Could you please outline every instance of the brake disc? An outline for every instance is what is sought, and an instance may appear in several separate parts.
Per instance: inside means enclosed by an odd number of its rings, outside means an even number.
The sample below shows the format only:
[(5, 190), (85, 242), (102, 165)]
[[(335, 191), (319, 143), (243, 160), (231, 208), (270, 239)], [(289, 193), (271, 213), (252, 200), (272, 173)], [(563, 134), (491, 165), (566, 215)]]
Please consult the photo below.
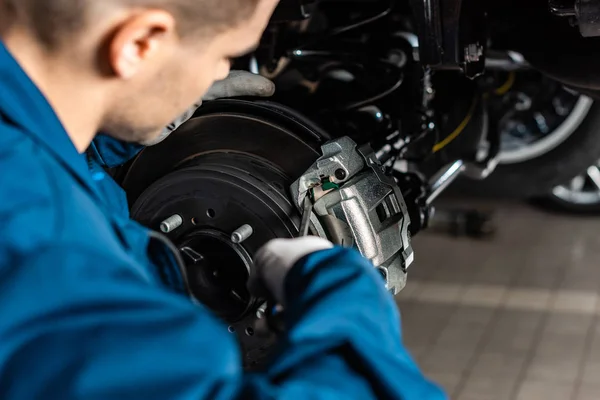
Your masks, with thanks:
[[(282, 108), (248, 103), (224, 102), (237, 108), (216, 113), (214, 109), (191, 120), (164, 142), (141, 153), (127, 174), (124, 185), (133, 203), (132, 218), (155, 230), (162, 229), (180, 250), (186, 262), (187, 277), (193, 296), (212, 310), (229, 325), (229, 331), (236, 334), (241, 344), (246, 366), (252, 367), (264, 359), (275, 337), (267, 328), (258, 335), (266, 299), (256, 297), (246, 289), (254, 254), (271, 239), (298, 237), (300, 218), (298, 212), (305, 197), (310, 196), (313, 205), (310, 221), (313, 234), (327, 238), (338, 244), (356, 248), (379, 269), (389, 289), (395, 294), (404, 287), (407, 268), (414, 259), (409, 234), (410, 218), (401, 191), (393, 178), (386, 176), (369, 145), (360, 147), (347, 136), (323, 144), (320, 152), (315, 149), (322, 137), (308, 122)], [(290, 177), (299, 177), (294, 183)]]
[(216, 152), (236, 152), (253, 155), (276, 166), (289, 177), (298, 177), (321, 155), (319, 148), (330, 137), (306, 118), (292, 110), (279, 104), (267, 102), (253, 102), (237, 100), (218, 100), (207, 103), (200, 107), (194, 117), (163, 142), (158, 145), (144, 149), (125, 172), (119, 173), (124, 177), (121, 182), (127, 193), (131, 205), (154, 182), (178, 168), (188, 160), (201, 155)]
[[(181, 216), (181, 225), (169, 233), (169, 238), (180, 250), (186, 263), (186, 271), (191, 291), (195, 298), (209, 308), (227, 324), (230, 332), (237, 335), (248, 365), (258, 363), (267, 352), (273, 336), (255, 335), (256, 312), (265, 299), (257, 298), (248, 292), (246, 286), (252, 267), (252, 256), (265, 243), (274, 238), (290, 238), (297, 235), (299, 220), (285, 194), (286, 176), (274, 166), (265, 161), (250, 155), (231, 153), (214, 153), (195, 158), (149, 187), (138, 199), (132, 208), (132, 217), (146, 226), (158, 230), (161, 222), (173, 215)], [(239, 244), (232, 241), (232, 233), (242, 225), (252, 226), (252, 235)]]
[[(195, 297), (219, 316), (229, 327), (229, 332), (237, 335), (242, 348), (245, 365), (250, 368), (260, 363), (266, 356), (274, 338), (271, 333), (257, 331), (264, 299), (253, 297), (245, 287), (252, 268), (252, 259), (256, 251), (269, 240), (276, 238), (290, 238), (298, 235), (300, 216), (286, 193), (294, 178), (298, 176), (320, 156), (318, 149), (326, 136), (299, 115), (283, 107), (267, 103), (227, 100), (209, 103), (203, 106), (197, 115), (161, 144), (145, 149), (129, 168), (122, 183), (130, 201), (132, 218), (152, 229), (159, 230), (161, 223), (172, 216), (180, 217), (180, 225), (168, 233), (169, 238), (181, 251), (185, 261), (191, 289)], [(231, 234), (243, 225), (252, 226), (252, 235), (240, 243), (234, 243)]]

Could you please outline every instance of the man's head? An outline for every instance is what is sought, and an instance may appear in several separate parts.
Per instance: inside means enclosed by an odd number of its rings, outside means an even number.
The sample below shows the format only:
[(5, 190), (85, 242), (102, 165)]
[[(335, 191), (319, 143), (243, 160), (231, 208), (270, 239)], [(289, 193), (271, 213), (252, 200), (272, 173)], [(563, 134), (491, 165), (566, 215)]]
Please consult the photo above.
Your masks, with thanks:
[(3, 37), (13, 35), (28, 36), (53, 65), (67, 65), (74, 74), (72, 79), (85, 77), (90, 87), (90, 104), (100, 105), (102, 113), (97, 122), (99, 129), (117, 138), (130, 141), (149, 141), (165, 126), (202, 96), (215, 80), (223, 79), (229, 71), (229, 60), (248, 52), (257, 44), (278, 0), (0, 0), (0, 13), (8, 17), (0, 23), (0, 32)]

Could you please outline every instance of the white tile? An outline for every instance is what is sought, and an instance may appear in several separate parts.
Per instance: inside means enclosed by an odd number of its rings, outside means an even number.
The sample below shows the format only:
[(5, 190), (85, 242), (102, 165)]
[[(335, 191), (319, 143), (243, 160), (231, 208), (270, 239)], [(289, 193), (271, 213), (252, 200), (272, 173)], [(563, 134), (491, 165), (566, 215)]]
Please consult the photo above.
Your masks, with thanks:
[(576, 400), (596, 400), (600, 399), (600, 380), (593, 384), (584, 384), (580, 386), (577, 392)]
[(575, 381), (579, 372), (580, 361), (575, 359), (569, 358), (561, 359), (563, 358), (541, 356), (540, 358), (536, 356), (527, 369), (526, 378), (527, 381), (533, 380), (531, 381), (539, 380), (564, 384), (573, 384)]
[(427, 373), (426, 375), (430, 380), (438, 385), (443, 388), (446, 393), (450, 396), (453, 394), (461, 379), (462, 375), (457, 373), (451, 372), (433, 372), (431, 373)]
[(516, 400), (568, 400), (571, 398), (574, 388), (574, 384), (565, 384), (555, 383), (551, 381), (535, 380), (529, 380), (524, 382), (518, 391), (516, 398)]
[(594, 316), (592, 314), (576, 313), (565, 313), (551, 312), (547, 321), (543, 333), (543, 337), (550, 336), (564, 336), (564, 339), (569, 339), (578, 341), (583, 343), (591, 328)]
[(440, 333), (440, 335), (436, 341), (436, 346), (445, 346), (454, 350), (470, 351), (474, 351), (483, 334), (485, 326), (481, 325), (472, 325), (471, 327), (463, 325), (459, 325), (452, 322)]
[(466, 399), (489, 400), (509, 400), (512, 391), (516, 385), (516, 376), (511, 379), (503, 379), (492, 375), (487, 377), (470, 377), (467, 381), (464, 387), (458, 395), (457, 399), (462, 400)]
[(426, 374), (448, 373), (461, 374), (465, 371), (472, 355), (472, 352), (455, 349), (450, 349), (444, 346), (437, 346), (432, 348), (422, 360), (419, 365)]
[(517, 354), (506, 352), (502, 353), (498, 352), (494, 352), (490, 353), (483, 353), (478, 355), (472, 371), (471, 373), (473, 377), (481, 378), (490, 377), (502, 378), (506, 380), (510, 378), (516, 378), (520, 373), (525, 364), (526, 356), (525, 354)]
[(534, 311), (543, 311), (548, 310), (551, 297), (551, 291), (546, 289), (518, 288), (510, 288), (505, 303), (505, 308)]
[(514, 332), (515, 330), (524, 331), (529, 331), (536, 330), (542, 321), (542, 316), (546, 317), (543, 312), (535, 311), (529, 311), (506, 309), (497, 317), (496, 322), (495, 329), (500, 330), (505, 329), (509, 332)]
[[(509, 285), (511, 281), (513, 281), (514, 277), (519, 271), (515, 269), (505, 270), (502, 265), (489, 264), (483, 266), (476, 274), (473, 278), (473, 282), (478, 282), (484, 284), (503, 286)], [(499, 259), (499, 264), (504, 264), (506, 263)]]
[(416, 301), (426, 302), (453, 303), (458, 303), (460, 296), (464, 289), (464, 285), (460, 284), (441, 283), (433, 282), (421, 282), (418, 292), (415, 293), (413, 297)]
[(461, 302), (463, 305), (480, 306), (497, 307), (502, 303), (507, 292), (507, 287), (496, 285), (487, 285), (473, 284), (468, 287), (462, 297)]
[[(426, 327), (422, 324), (416, 324), (409, 328), (404, 330), (403, 335), (403, 340), (405, 344), (411, 348), (414, 347), (427, 347), (431, 346), (431, 342), (435, 339), (435, 333), (428, 331)], [(403, 325), (407, 326), (406, 324)]]
[(399, 305), (402, 305), (402, 302), (405, 301), (410, 300), (414, 298), (415, 294), (419, 292), (419, 281), (412, 281), (409, 279), (404, 289), (400, 291), (400, 293), (396, 296), (396, 300)]
[[(600, 388), (600, 362), (593, 360), (587, 360), (584, 366), (582, 381), (586, 384), (597, 384)], [(597, 398), (600, 399), (600, 396)]]
[(474, 325), (487, 325), (495, 314), (495, 311), (493, 307), (478, 306), (478, 307), (462, 305), (456, 309), (450, 320), (449, 324), (454, 324), (463, 327), (464, 330), (469, 330)]
[(485, 345), (484, 351), (493, 353), (496, 352), (502, 352), (510, 354), (526, 355), (531, 348), (535, 339), (535, 331), (528, 329), (516, 329), (510, 330), (505, 328), (501, 330), (493, 332), (491, 336), (488, 340)]
[(598, 300), (598, 295), (594, 292), (566, 290), (560, 290), (555, 296), (552, 308), (553, 311), (562, 312), (567, 312), (587, 314), (593, 314), (595, 313)]

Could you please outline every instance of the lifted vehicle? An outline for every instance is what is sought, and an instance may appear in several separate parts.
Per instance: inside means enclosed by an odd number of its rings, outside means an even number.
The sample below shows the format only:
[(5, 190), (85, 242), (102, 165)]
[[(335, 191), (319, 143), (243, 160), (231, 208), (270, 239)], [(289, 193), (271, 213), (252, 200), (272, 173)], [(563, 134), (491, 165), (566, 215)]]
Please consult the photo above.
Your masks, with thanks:
[[(160, 145), (148, 148), (116, 174), (128, 194), (133, 218), (150, 227), (163, 230), (178, 247), (187, 261), (188, 276), (194, 295), (230, 324), (230, 330), (239, 336), (248, 366), (256, 365), (268, 352), (274, 330), (260, 328), (271, 311), (268, 300), (246, 290), (254, 253), (269, 239), (295, 237), (306, 228), (311, 234), (323, 236), (341, 245), (356, 247), (378, 267), (391, 292), (402, 290), (413, 255), (410, 238), (427, 227), (435, 198), (460, 175), (479, 180), (487, 178), (506, 157), (506, 146), (502, 138), (508, 132), (519, 132), (518, 118), (529, 116), (505, 110), (526, 100), (514, 101), (515, 74), (533, 73), (538, 81), (542, 108), (559, 100), (560, 107), (549, 108), (548, 125), (557, 109), (581, 109), (580, 94), (595, 96), (600, 85), (600, 59), (591, 50), (599, 47), (597, 38), (582, 38), (599, 34), (600, 9), (589, 1), (556, 1), (402, 0), (283, 0), (256, 52), (235, 62), (234, 67), (262, 74), (277, 83), (278, 93), (269, 101), (243, 99), (211, 101), (200, 108), (194, 117)], [(579, 165), (592, 165), (600, 155), (582, 150), (572, 171), (562, 171), (567, 178), (579, 173)], [(550, 173), (539, 178), (535, 190), (545, 194), (558, 183)], [(588, 146), (588, 141), (555, 140), (552, 148)]]

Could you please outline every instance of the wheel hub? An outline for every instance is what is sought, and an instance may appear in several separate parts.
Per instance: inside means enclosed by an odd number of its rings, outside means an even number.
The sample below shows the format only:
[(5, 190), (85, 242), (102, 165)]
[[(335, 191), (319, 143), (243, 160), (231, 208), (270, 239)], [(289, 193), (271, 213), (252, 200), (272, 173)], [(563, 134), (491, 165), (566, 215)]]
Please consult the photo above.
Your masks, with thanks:
[[(290, 238), (297, 235), (299, 218), (285, 193), (285, 188), (289, 186), (289, 179), (273, 165), (267, 161), (247, 154), (219, 152), (197, 157), (153, 184), (141, 195), (132, 208), (132, 217), (150, 228), (158, 229), (162, 221), (173, 215), (179, 215), (183, 222), (179, 227), (168, 234), (169, 238), (180, 250), (186, 263), (186, 270), (191, 291), (195, 298), (213, 311), (229, 325), (230, 332), (237, 334), (244, 351), (247, 365), (258, 363), (265, 355), (272, 336), (262, 337), (254, 334), (257, 317), (257, 310), (266, 300), (253, 296), (246, 286), (253, 267), (251, 258), (262, 245), (274, 238)], [(233, 243), (231, 234), (245, 223), (253, 228), (253, 234), (241, 243)]]
[(241, 245), (233, 243), (226, 233), (213, 230), (202, 230), (193, 232), (182, 241), (180, 248), (186, 263), (186, 269), (189, 285), (194, 297), (210, 308), (219, 316), (227, 321), (238, 321), (248, 313), (252, 303), (252, 298), (246, 286), (252, 266), (252, 261), (250, 255)]

